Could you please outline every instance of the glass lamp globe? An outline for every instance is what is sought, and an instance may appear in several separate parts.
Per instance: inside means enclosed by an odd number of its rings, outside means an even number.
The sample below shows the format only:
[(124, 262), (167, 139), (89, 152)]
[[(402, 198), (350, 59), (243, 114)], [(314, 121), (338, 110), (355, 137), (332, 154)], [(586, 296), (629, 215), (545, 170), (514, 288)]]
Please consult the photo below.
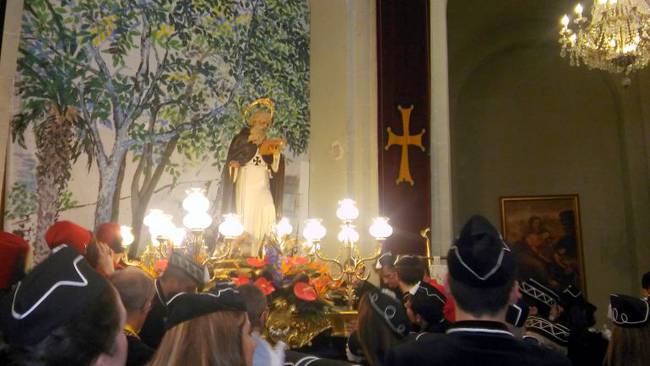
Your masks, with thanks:
[(172, 240), (174, 247), (181, 247), (186, 236), (186, 230), (182, 228), (178, 227), (174, 227), (170, 232), (170, 239)]
[(209, 200), (206, 197), (202, 188), (191, 188), (190, 190), (186, 191), (187, 195), (182, 204), (184, 209), (189, 212), (207, 212), (209, 208), (210, 204)]
[(224, 221), (219, 225), (218, 229), (220, 234), (227, 238), (231, 239), (239, 236), (243, 234), (244, 228), (241, 223), (239, 215), (233, 214), (226, 214), (222, 216), (224, 217)]
[(325, 237), (326, 233), (326, 228), (322, 224), (321, 219), (307, 219), (303, 231), (303, 237), (308, 241), (313, 242), (317, 242), (321, 240)]
[(344, 225), (339, 232), (337, 237), (340, 242), (345, 243), (354, 243), (358, 242), (359, 238), (359, 233), (352, 226)]
[(123, 246), (127, 246), (131, 245), (134, 241), (134, 236), (132, 232), (132, 228), (128, 226), (124, 225), (120, 226), (120, 234), (122, 238), (122, 244)]
[(374, 218), (369, 230), (370, 235), (377, 240), (383, 240), (391, 236), (393, 232), (393, 229), (389, 223), (388, 224), (389, 219), (385, 217), (378, 217)]
[(150, 209), (148, 213), (144, 218), (143, 220), (143, 224), (149, 228), (149, 227), (154, 226), (154, 223), (157, 222), (164, 213), (162, 210), (158, 209)]
[(204, 230), (212, 224), (212, 217), (206, 212), (199, 211), (197, 212), (190, 212), (184, 216), (183, 221), (183, 225), (187, 228), (194, 231), (200, 231)]
[(287, 235), (291, 234), (293, 230), (293, 228), (288, 219), (288, 218), (284, 217), (276, 224), (275, 229), (275, 231), (278, 238), (282, 238)]
[(359, 211), (354, 200), (346, 198), (338, 202), (339, 205), (337, 209), (336, 214), (337, 218), (343, 221), (351, 221), (357, 219), (359, 215)]

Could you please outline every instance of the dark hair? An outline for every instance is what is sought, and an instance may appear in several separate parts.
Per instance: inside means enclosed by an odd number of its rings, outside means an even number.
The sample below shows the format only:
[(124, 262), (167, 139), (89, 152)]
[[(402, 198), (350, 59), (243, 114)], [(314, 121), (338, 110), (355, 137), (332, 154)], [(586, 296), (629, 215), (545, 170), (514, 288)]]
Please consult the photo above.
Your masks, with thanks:
[(642, 277), (642, 287), (647, 290), (650, 290), (650, 272), (646, 272)]
[(65, 324), (55, 329), (45, 338), (36, 344), (27, 346), (9, 346), (4, 355), (0, 355), (0, 364), (7, 365), (45, 366), (50, 365), (78, 365), (83, 366), (92, 364), (102, 353), (113, 354), (116, 345), (114, 341), (119, 330), (120, 316), (117, 291), (109, 284), (105, 290), (76, 317)]
[(358, 314), (358, 339), (368, 364), (372, 366), (379, 366), (383, 364), (384, 357), (389, 350), (401, 342), (397, 335), (392, 331), (378, 313), (372, 309), (369, 298), (369, 294), (365, 293), (362, 297), (359, 303)]
[(267, 300), (263, 292), (253, 284), (245, 284), (237, 288), (246, 305), (249, 320), (252, 328), (262, 329), (264, 325), (261, 318), (264, 312), (267, 308)]
[(401, 257), (397, 262), (395, 266), (400, 281), (401, 281), (409, 285), (414, 285), (423, 279), (425, 271), (425, 266), (422, 260), (418, 257), (409, 255)]
[(456, 280), (452, 276), (448, 276), (448, 281), (451, 293), (456, 302), (457, 306), (466, 312), (474, 316), (493, 315), (506, 308), (509, 302), (511, 292), (515, 281), (514, 277), (503, 285), (496, 287), (481, 288), (468, 286)]

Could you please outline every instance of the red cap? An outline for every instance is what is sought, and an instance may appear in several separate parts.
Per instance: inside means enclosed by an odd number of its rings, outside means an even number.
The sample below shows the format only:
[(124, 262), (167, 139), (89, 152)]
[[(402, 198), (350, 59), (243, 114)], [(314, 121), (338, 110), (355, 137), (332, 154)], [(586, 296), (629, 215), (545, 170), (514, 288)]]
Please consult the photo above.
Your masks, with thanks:
[(19, 236), (6, 232), (0, 232), (0, 289), (4, 289), (8, 288), (19, 259), (25, 260), (24, 259), (29, 250), (29, 244)]
[(120, 253), (124, 251), (122, 244), (122, 238), (120, 230), (120, 225), (112, 222), (107, 222), (102, 224), (97, 228), (96, 233), (96, 238), (97, 240), (106, 244), (116, 253)]
[(66, 244), (74, 249), (81, 254), (85, 254), (87, 245), (89, 244), (92, 238), (92, 233), (86, 229), (76, 224), (69, 221), (58, 221), (49, 228), (45, 235), (45, 240), (49, 247), (52, 249), (62, 244)]

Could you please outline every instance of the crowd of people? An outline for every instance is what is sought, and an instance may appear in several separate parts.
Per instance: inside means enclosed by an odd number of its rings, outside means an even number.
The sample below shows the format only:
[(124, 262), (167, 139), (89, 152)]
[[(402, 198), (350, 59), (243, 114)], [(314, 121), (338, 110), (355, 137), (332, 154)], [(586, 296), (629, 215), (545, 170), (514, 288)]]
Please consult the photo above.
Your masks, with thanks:
[(415, 365), (579, 365), (632, 366), (650, 365), (650, 272), (642, 278), (642, 297), (611, 294), (608, 314), (612, 324), (611, 334), (595, 330), (595, 308), (574, 285), (558, 290), (535, 278), (518, 278), (515, 255), (494, 227), (482, 216), (474, 216), (466, 224), (448, 252), (448, 273), (443, 284), (431, 278), (424, 258), (411, 255), (395, 256), (386, 251), (377, 259), (375, 269), (379, 278), (379, 287), (364, 281), (357, 284), (358, 316), (356, 328), (348, 338), (345, 352), (348, 360), (334, 360), (288, 350), (282, 342), (272, 345), (263, 336), (269, 309), (265, 293), (253, 284), (234, 285), (232, 281), (210, 284), (207, 269), (189, 257), (175, 252), (169, 256), (164, 271), (155, 279), (140, 268), (122, 265), (123, 252), (118, 224), (102, 224), (94, 233), (69, 221), (56, 222), (47, 232), (45, 239), (51, 250), (50, 256), (27, 272), (31, 246), (21, 238), (5, 231), (0, 236), (0, 365), (214, 365), (234, 366), (271, 365), (331, 365), (362, 364), (374, 366)]

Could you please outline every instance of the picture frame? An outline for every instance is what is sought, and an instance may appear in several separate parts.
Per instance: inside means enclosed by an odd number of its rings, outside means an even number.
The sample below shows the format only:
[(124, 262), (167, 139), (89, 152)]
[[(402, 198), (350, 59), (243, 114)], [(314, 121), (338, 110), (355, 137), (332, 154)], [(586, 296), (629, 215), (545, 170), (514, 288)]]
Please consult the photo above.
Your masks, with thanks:
[(504, 239), (515, 253), (519, 268), (518, 274), (519, 280), (527, 280), (531, 278), (545, 284), (554, 290), (561, 291), (570, 284), (579, 287), (586, 295), (586, 285), (580, 215), (579, 195), (575, 194), (566, 194), (562, 195), (516, 196), (500, 197), (502, 234)]

